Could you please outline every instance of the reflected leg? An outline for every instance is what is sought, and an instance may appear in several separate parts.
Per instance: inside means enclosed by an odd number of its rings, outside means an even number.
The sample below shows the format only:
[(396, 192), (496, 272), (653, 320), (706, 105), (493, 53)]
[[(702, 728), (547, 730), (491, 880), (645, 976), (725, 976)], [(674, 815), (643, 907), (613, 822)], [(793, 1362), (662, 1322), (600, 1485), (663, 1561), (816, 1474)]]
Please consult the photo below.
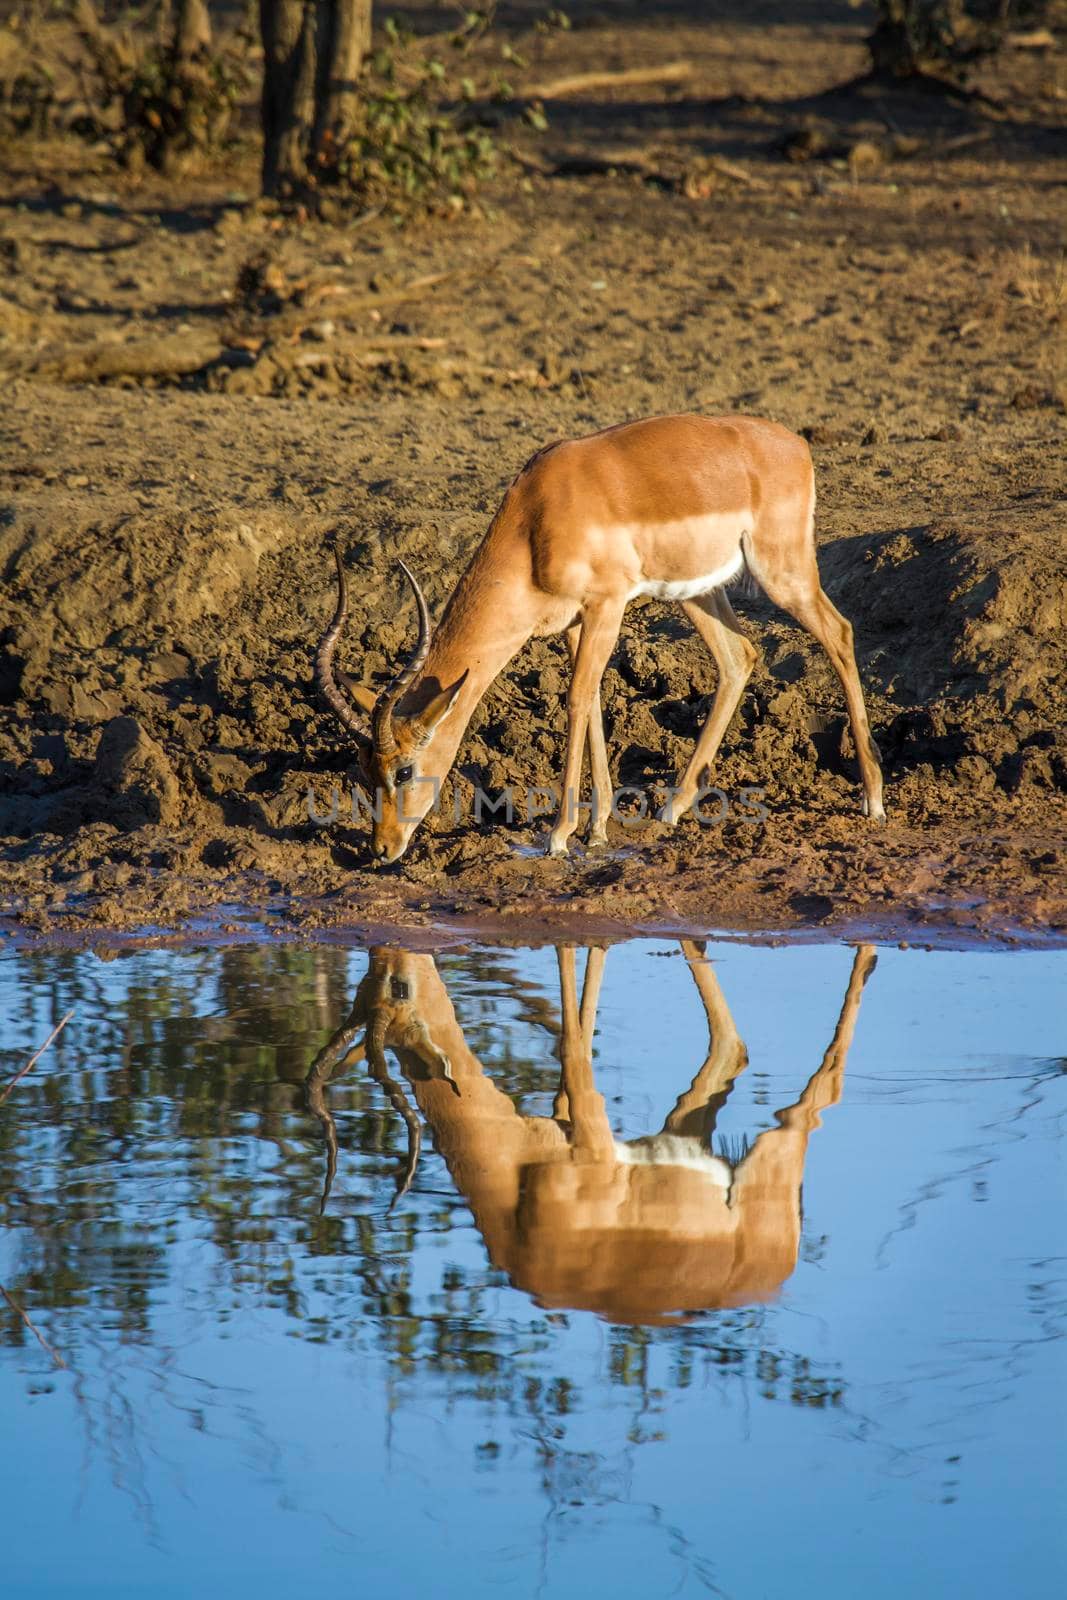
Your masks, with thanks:
[[(614, 1159), (614, 1140), (602, 1095), (596, 1089), (583, 1020), (588, 1024), (591, 1038), (593, 1012), (605, 954), (602, 950), (590, 952), (591, 971), (587, 964), (586, 987), (591, 1006), (584, 1019), (577, 995), (575, 951), (574, 946), (560, 946), (557, 950), (560, 977), (563, 1024), (561, 1043), (561, 1102), (567, 1105), (571, 1124), (572, 1146), (575, 1152), (591, 1159)], [(594, 987), (589, 990), (590, 976)], [(599, 959), (592, 965), (594, 954)]]
[(711, 964), (707, 959), (703, 941), (681, 940), (681, 947), (703, 1003), (708, 1025), (709, 1045), (707, 1056), (688, 1089), (679, 1097), (663, 1125), (663, 1133), (694, 1136), (709, 1145), (718, 1115), (737, 1078), (748, 1064), (747, 1051), (739, 1035)]

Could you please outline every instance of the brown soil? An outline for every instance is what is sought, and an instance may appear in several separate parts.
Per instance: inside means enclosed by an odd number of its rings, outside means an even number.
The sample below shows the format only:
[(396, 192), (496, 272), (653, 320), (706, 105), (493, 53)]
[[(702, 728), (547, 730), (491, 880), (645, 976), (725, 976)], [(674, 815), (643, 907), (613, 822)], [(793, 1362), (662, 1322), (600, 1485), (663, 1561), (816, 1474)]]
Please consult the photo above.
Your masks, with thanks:
[[(254, 151), (239, 151), (228, 171), (134, 185), (73, 141), (7, 148), (2, 195), (0, 580), (0, 909), (9, 924), (48, 930), (227, 921), (227, 906), (268, 907), (299, 926), (463, 924), (787, 928), (801, 926), (1051, 931), (1067, 929), (1067, 564), (1062, 507), (1064, 265), (1055, 204), (1064, 104), (1053, 51), (1008, 51), (982, 82), (997, 104), (840, 83), (863, 70), (867, 12), (829, 4), (751, 8), (709, 24), (685, 6), (572, 8), (573, 31), (531, 34), (532, 6), (507, 8), (531, 82), (567, 72), (691, 60), (685, 83), (557, 103), (546, 135), (473, 206), (447, 221), (297, 222), (239, 202), (254, 187)], [(851, 620), (887, 779), (887, 828), (864, 822), (838, 686), (814, 643), (764, 601), (737, 601), (763, 657), (715, 772), (726, 795), (762, 786), (768, 820), (622, 829), (609, 853), (543, 860), (544, 826), (431, 818), (398, 870), (372, 872), (361, 827), (308, 823), (305, 796), (347, 781), (350, 753), (310, 685), (311, 652), (334, 600), (326, 542), (340, 535), (354, 560), (354, 613), (343, 653), (348, 670), (379, 686), (414, 629), (396, 558), (414, 566), (438, 612), (512, 474), (539, 444), (624, 418), (679, 409), (765, 413), (809, 434), (818, 473), (820, 559), (828, 592)], [(676, 607), (634, 604), (603, 689), (613, 766), (621, 783), (668, 782), (683, 764), (714, 688), (714, 668)], [(488, 694), (460, 752), (463, 791), (551, 781), (561, 761), (566, 652), (552, 640), (528, 646)], [(147, 378), (125, 346), (157, 338), (209, 354), (193, 373)], [(269, 263), (254, 305), (235, 302), (239, 268), (257, 255)], [(590, 152), (615, 170), (547, 178), (528, 165), (581, 170)], [(404, 301), (397, 286), (437, 272), (450, 276)], [(106, 382), (78, 381), (106, 347)], [(341, 290), (315, 301), (301, 283)]]

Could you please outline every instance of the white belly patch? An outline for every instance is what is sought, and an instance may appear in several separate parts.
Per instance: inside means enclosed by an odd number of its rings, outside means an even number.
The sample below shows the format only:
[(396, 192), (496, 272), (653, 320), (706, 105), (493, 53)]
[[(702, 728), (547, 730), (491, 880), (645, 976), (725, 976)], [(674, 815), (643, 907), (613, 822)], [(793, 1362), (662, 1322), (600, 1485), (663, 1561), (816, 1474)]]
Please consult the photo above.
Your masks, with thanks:
[(740, 545), (732, 558), (721, 567), (708, 574), (689, 579), (675, 581), (650, 579), (638, 584), (628, 592), (627, 601), (642, 595), (662, 600), (684, 601), (720, 588), (738, 575), (745, 564)]
[(650, 1139), (615, 1143), (616, 1158), (620, 1164), (635, 1165), (653, 1165), (683, 1167), (701, 1172), (724, 1190), (729, 1190), (733, 1181), (733, 1172), (729, 1163), (711, 1152), (694, 1137), (660, 1134)]

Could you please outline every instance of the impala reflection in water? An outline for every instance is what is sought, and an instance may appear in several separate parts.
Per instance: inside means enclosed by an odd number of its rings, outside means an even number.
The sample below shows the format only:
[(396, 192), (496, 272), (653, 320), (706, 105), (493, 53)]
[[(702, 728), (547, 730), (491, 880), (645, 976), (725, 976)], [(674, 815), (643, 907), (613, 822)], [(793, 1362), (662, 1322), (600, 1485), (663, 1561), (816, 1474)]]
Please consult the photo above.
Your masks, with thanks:
[[(590, 1310), (624, 1324), (657, 1323), (673, 1313), (734, 1307), (769, 1301), (796, 1267), (801, 1231), (801, 1188), (809, 1135), (839, 1098), (862, 991), (877, 959), (871, 946), (858, 947), (836, 1030), (820, 1064), (791, 1106), (777, 1113), (777, 1125), (734, 1153), (713, 1150), (717, 1117), (748, 1056), (703, 945), (683, 940), (681, 947), (708, 1019), (708, 1054), (657, 1133), (626, 1141), (616, 1140), (592, 1067), (593, 1036), (606, 951), (589, 948), (580, 1002), (574, 946), (557, 947), (562, 1024), (559, 1037), (560, 1079), (551, 1117), (522, 1115), (469, 1048), (433, 956), (388, 948), (373, 950), (350, 1016), (312, 1063), (307, 1079), (308, 1102), (325, 1127), (328, 1155), (324, 1207), (336, 1169), (338, 1142), (326, 1085), (344, 1067), (362, 1060), (408, 1126), (408, 1154), (397, 1192), (404, 1193), (413, 1179), (421, 1145), (420, 1111), (497, 1267), (544, 1307)], [(418, 1105), (418, 1113), (387, 1065), (386, 1051), (393, 1053)]]
[(1058, 1594), (1066, 1557), (1062, 1502), (1067, 1285), (1061, 1233), (1067, 1085), (1061, 1023), (1067, 952), (920, 951), (866, 948), (632, 941), (601, 951), (472, 947), (429, 955), (261, 939), (193, 950), (0, 948), (0, 1086), (13, 1080), (61, 1017), (71, 1020), (0, 1106), (0, 1414), (3, 1418), (3, 1600), (186, 1600), (189, 1595), (463, 1596), (820, 1596), (822, 1600)]

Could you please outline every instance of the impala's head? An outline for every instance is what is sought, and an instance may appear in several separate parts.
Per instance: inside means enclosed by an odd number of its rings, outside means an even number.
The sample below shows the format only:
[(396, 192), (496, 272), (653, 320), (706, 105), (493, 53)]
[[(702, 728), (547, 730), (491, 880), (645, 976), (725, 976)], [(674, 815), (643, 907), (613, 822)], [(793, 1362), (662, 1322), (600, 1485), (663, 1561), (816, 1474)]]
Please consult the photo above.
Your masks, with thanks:
[(355, 707), (370, 698), (343, 673), (337, 674), (351, 698), (341, 695), (331, 661), (347, 612), (347, 588), (340, 552), (335, 548), (339, 598), (335, 614), (318, 647), (315, 677), (320, 690), (355, 741), (359, 781), (368, 801), (372, 822), (372, 856), (384, 865), (402, 857), (417, 826), (439, 799), (440, 788), (451, 764), (455, 741), (437, 737), (458, 697), (466, 674), (452, 685), (442, 685), (436, 678), (422, 676), (431, 645), (432, 633), (427, 604), (417, 581), (402, 561), (401, 567), (412, 588), (418, 610), (419, 632), (414, 651), (370, 709), (370, 736), (364, 732), (362, 719)]

